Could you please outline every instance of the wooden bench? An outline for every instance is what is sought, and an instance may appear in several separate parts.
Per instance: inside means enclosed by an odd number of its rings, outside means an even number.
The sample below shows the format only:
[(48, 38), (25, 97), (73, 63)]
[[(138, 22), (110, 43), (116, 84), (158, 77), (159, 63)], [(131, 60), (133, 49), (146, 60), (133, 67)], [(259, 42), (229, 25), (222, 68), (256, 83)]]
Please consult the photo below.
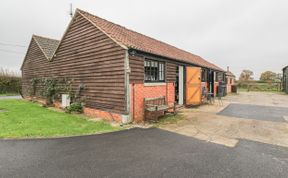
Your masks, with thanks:
[[(155, 113), (163, 111), (164, 113), (170, 111), (168, 110), (173, 110), (173, 114), (175, 115), (176, 111), (176, 103), (173, 103), (173, 106), (169, 106), (164, 96), (163, 97), (153, 98), (144, 98), (145, 117), (145, 121), (147, 118), (147, 113), (151, 113), (155, 112)], [(156, 120), (158, 118), (157, 114), (156, 116)]]

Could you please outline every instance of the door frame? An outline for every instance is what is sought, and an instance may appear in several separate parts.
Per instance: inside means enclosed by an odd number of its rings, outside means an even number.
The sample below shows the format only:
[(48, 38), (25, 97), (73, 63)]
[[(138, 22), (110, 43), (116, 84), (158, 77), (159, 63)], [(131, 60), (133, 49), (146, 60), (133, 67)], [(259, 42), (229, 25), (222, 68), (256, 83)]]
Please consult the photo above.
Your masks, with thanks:
[(178, 66), (178, 97), (179, 95), (178, 104), (180, 105), (184, 105), (184, 101), (185, 103), (184, 98), (185, 89), (184, 85), (185, 87), (184, 82), (185, 81), (184, 78), (185, 78), (184, 75), (184, 66)]

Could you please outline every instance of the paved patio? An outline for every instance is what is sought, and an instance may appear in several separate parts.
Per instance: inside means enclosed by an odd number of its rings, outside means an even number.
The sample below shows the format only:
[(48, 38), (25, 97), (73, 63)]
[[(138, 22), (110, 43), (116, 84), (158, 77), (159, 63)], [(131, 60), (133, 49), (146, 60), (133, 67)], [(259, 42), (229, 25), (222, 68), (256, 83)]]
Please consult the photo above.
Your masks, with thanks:
[(244, 92), (237, 95), (231, 95), (223, 98), (223, 105), (220, 105), (217, 100), (214, 105), (206, 105), (191, 109), (183, 109), (180, 113), (186, 118), (176, 123), (164, 125), (160, 128), (184, 135), (214, 143), (221, 144), (230, 147), (235, 147), (239, 141), (239, 139), (243, 139), (281, 146), (288, 147), (288, 123), (285, 119), (288, 114), (288, 95), (273, 93)]

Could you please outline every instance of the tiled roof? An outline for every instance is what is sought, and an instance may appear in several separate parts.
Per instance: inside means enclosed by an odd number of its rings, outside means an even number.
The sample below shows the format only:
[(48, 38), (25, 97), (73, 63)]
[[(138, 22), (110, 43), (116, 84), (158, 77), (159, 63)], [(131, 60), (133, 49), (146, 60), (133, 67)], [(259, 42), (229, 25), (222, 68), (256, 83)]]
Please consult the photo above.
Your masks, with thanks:
[(60, 41), (58, 40), (48, 38), (35, 35), (33, 35), (33, 38), (42, 50), (46, 57), (46, 58), (50, 60), (52, 57), (59, 44)]
[(161, 56), (188, 63), (194, 64), (203, 67), (209, 68), (220, 71), (225, 71), (217, 66), (205, 60), (199, 56), (193, 54), (175, 47), (166, 43), (160, 41), (144, 35), (111, 22), (91, 14), (82, 10), (77, 9), (77, 13), (78, 12), (91, 22), (98, 28), (108, 35), (114, 40), (124, 46), (134, 49), (152, 54)]
[(231, 71), (227, 71), (226, 74), (227, 76), (231, 76), (235, 77), (235, 76)]

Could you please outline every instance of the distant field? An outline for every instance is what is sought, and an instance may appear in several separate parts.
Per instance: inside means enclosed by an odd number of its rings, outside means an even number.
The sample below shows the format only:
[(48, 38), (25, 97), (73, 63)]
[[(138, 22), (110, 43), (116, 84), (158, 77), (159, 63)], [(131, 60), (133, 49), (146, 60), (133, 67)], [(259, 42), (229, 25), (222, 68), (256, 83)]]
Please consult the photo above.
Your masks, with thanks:
[(238, 86), (238, 90), (241, 91), (253, 91), (270, 92), (282, 92), (282, 84), (279, 82), (270, 83), (260, 82), (249, 82), (245, 83), (239, 83)]

